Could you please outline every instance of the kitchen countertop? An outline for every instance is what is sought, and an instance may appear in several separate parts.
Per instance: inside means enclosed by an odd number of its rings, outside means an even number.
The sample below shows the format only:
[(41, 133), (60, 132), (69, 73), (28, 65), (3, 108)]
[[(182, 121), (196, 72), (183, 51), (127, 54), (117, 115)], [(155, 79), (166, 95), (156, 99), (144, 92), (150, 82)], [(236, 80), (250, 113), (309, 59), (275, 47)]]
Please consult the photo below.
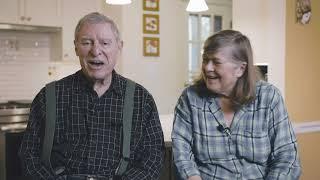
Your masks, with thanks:
[(159, 115), (161, 124), (163, 131), (164, 136), (164, 140), (168, 145), (171, 144), (171, 134), (172, 130), (173, 122), (174, 115), (172, 114), (161, 114), (163, 115)]

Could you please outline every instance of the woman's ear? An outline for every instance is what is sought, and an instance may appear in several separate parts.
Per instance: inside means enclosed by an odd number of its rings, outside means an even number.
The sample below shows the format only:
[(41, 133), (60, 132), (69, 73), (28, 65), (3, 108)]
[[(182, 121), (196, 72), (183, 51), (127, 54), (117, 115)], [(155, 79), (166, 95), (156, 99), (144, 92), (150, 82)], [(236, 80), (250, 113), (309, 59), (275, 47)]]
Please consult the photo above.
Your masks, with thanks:
[(238, 67), (237, 69), (236, 76), (239, 78), (243, 75), (247, 67), (247, 63), (245, 62), (241, 62)]

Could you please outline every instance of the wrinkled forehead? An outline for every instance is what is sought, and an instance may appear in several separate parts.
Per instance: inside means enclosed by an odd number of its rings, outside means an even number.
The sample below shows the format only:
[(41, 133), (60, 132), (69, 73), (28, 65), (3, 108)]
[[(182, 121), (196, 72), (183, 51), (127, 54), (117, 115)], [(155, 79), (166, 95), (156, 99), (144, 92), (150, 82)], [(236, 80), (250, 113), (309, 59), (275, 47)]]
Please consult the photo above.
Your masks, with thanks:
[(79, 31), (75, 34), (75, 38), (76, 40), (83, 37), (94, 36), (98, 36), (101, 38), (110, 38), (118, 40), (117, 39), (118, 37), (116, 32), (113, 29), (111, 24), (107, 22), (101, 22), (97, 23), (93, 22), (85, 22), (80, 26)]
[(226, 46), (222, 47), (214, 49), (208, 49), (203, 52), (203, 58), (207, 58), (211, 59), (216, 57), (219, 56), (224, 56), (230, 58), (234, 57), (233, 56), (234, 47), (232, 46)]

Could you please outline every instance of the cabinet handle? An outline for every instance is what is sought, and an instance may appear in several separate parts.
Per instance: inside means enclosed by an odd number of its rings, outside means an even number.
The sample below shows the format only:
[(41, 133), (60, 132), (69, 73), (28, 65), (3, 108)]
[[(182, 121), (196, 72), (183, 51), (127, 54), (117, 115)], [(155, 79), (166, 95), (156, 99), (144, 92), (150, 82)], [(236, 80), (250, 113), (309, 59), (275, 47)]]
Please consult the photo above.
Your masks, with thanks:
[(26, 17), (25, 16), (21, 16), (20, 18), (23, 22), (24, 21)]
[(27, 21), (30, 21), (32, 18), (31, 17), (27, 17)]

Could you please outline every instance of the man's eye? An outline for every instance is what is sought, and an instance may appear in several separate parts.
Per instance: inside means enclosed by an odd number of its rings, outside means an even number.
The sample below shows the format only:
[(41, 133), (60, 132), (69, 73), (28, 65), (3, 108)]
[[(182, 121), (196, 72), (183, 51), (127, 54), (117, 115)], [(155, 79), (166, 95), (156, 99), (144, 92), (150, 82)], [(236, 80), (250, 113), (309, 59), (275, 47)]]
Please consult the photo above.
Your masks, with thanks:
[(83, 41), (85, 42), (81, 42), (81, 45), (86, 46), (88, 46), (92, 44), (92, 43), (88, 41)]
[(111, 44), (111, 42), (103, 42), (103, 44), (102, 42), (103, 46), (110, 46)]

